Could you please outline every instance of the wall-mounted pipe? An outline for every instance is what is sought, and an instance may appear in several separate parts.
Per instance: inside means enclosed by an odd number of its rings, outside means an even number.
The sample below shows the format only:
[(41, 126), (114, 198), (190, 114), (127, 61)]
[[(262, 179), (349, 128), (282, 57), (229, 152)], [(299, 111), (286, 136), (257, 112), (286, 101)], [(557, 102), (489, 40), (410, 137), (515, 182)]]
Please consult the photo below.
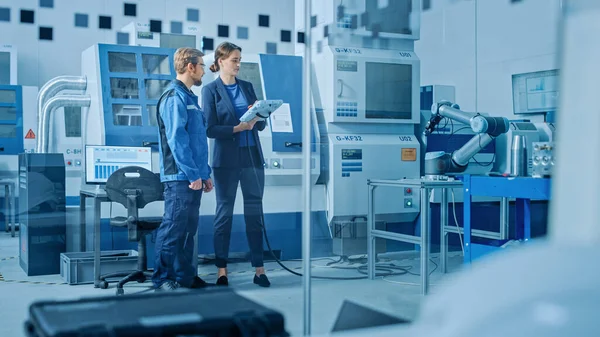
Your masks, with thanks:
[(89, 95), (61, 95), (50, 98), (42, 108), (41, 118), (38, 125), (40, 126), (39, 130), (38, 139), (37, 153), (48, 153), (49, 136), (48, 132), (51, 118), (56, 109), (62, 107), (89, 107), (91, 103), (91, 99)]
[(36, 152), (42, 153), (42, 149), (47, 148), (47, 144), (43, 144), (42, 134), (47, 134), (47, 128), (45, 131), (43, 122), (44, 118), (43, 113), (43, 108), (48, 100), (60, 92), (66, 90), (82, 91), (83, 94), (87, 87), (87, 80), (85, 77), (75, 76), (59, 76), (47, 82), (40, 90), (37, 97), (37, 130), (38, 138), (36, 146)]

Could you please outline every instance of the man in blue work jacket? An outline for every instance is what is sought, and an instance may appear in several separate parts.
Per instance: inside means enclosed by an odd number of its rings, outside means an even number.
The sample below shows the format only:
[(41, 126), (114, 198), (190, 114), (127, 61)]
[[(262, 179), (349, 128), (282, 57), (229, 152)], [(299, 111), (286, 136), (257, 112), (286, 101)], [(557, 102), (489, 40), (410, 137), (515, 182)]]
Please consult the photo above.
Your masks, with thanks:
[(156, 252), (153, 279), (155, 290), (175, 290), (180, 287), (193, 288), (205, 287), (206, 283), (197, 276), (197, 268), (193, 265), (194, 237), (198, 228), (200, 203), (202, 192), (210, 192), (213, 188), (211, 169), (208, 163), (208, 146), (204, 116), (198, 104), (198, 97), (189, 89), (193, 86), (199, 86), (204, 72), (203, 52), (190, 48), (179, 48), (174, 55), (174, 66), (177, 73), (176, 79), (171, 82), (159, 100), (157, 112), (159, 135), (160, 176), (164, 186), (164, 214), (162, 223), (157, 230), (155, 250)]

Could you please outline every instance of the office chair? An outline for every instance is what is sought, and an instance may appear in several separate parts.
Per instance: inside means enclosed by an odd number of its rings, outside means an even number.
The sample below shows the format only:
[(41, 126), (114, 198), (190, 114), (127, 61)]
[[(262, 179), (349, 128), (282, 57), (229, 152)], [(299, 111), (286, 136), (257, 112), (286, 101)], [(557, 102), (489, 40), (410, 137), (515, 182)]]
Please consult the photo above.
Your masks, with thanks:
[(110, 219), (110, 226), (127, 227), (128, 231), (128, 241), (133, 242), (138, 242), (138, 267), (136, 271), (120, 272), (107, 274), (100, 277), (101, 282), (101, 288), (106, 289), (108, 285), (107, 278), (124, 277), (118, 282), (116, 294), (120, 295), (124, 294), (123, 286), (129, 282), (135, 281), (142, 283), (153, 276), (147, 269), (146, 242), (146, 235), (159, 227), (161, 223), (162, 218), (143, 219), (139, 218), (138, 210), (155, 201), (163, 200), (163, 186), (158, 176), (146, 169), (136, 166), (129, 166), (117, 170), (108, 178), (105, 189), (109, 200), (123, 205), (127, 210), (127, 217), (115, 217)]

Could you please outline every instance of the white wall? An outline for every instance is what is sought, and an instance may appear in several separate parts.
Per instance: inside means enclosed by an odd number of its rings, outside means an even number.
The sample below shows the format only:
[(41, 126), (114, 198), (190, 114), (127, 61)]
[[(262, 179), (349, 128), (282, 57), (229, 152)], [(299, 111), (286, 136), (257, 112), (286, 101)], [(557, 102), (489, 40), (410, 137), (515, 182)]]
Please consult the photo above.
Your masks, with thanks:
[[(431, 0), (432, 8), (422, 13), (421, 40), (416, 43), (416, 51), (422, 61), (421, 76), (421, 84), (446, 84), (456, 86), (456, 102), (466, 111), (479, 111), (509, 118), (524, 118), (513, 114), (511, 74), (553, 69), (557, 68), (558, 31), (560, 0), (523, 0), (515, 4), (508, 0)], [(535, 116), (533, 120), (542, 120), (542, 117)]]
[[(189, 0), (53, 0), (54, 8), (40, 8), (40, 0), (0, 0), (0, 8), (10, 8), (10, 22), (0, 21), (0, 45), (9, 44), (16, 46), (18, 50), (18, 84), (25, 85), (41, 86), (52, 78), (61, 75), (80, 75), (81, 52), (96, 43), (117, 44), (117, 31), (132, 21), (146, 23), (150, 20), (162, 20), (162, 32), (171, 33), (171, 21), (187, 22), (187, 8), (194, 8), (200, 10), (200, 34), (214, 39), (214, 47), (226, 40), (240, 45), (245, 53), (266, 53), (266, 42), (277, 43), (277, 54), (294, 54), (294, 45), (296, 41), (294, 30), (294, 0), (219, 0), (211, 1)], [(20, 9), (34, 10), (34, 24), (20, 23)], [(39, 40), (39, 26), (53, 28), (53, 41)], [(99, 15), (111, 16), (113, 27), (109, 30), (98, 28)], [(75, 13), (88, 14), (88, 28), (75, 27)], [(124, 15), (124, 2), (137, 4), (137, 16), (133, 17)], [(229, 37), (217, 37), (217, 28), (219, 24), (229, 25)], [(249, 39), (237, 39), (237, 26), (248, 27)], [(258, 14), (269, 15), (269, 27), (259, 27)], [(281, 42), (281, 30), (290, 30), (292, 38), (291, 42)]]

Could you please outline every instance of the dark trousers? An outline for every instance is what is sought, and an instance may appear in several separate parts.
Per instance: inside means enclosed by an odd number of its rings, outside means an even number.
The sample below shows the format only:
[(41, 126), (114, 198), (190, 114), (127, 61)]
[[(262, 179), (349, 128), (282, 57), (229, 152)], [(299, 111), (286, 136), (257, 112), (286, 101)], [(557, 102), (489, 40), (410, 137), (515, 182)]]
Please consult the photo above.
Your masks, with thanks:
[(238, 184), (240, 184), (244, 203), (244, 216), (248, 243), (251, 255), (251, 263), (253, 267), (263, 267), (263, 255), (262, 220), (263, 212), (262, 201), (264, 190), (265, 173), (256, 147), (240, 147), (239, 153), (241, 166), (236, 168), (213, 168), (214, 180), (217, 204), (214, 227), (214, 245), (217, 268), (226, 268), (229, 251), (233, 214)]
[(163, 221), (157, 230), (155, 248), (155, 265), (152, 279), (154, 286), (158, 287), (166, 281), (175, 281), (184, 287), (190, 287), (197, 272), (196, 266), (193, 265), (194, 237), (197, 231), (199, 222), (199, 212), (202, 190), (193, 190), (189, 188), (189, 182), (185, 181), (164, 182), (164, 210)]

